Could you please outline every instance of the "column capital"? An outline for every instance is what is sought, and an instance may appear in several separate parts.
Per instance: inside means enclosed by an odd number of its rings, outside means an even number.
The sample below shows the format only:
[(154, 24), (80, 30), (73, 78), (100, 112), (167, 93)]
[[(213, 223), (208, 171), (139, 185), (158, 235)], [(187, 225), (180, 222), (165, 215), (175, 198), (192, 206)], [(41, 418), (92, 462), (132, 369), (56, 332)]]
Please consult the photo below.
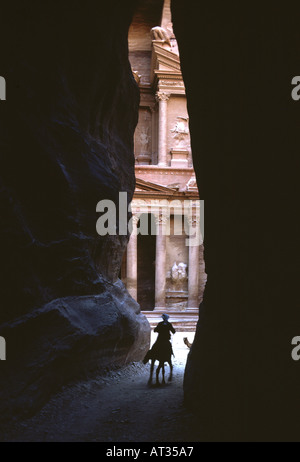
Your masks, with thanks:
[(159, 101), (168, 101), (170, 98), (171, 94), (165, 92), (159, 91), (156, 94), (156, 100)]
[(134, 213), (129, 221), (128, 227), (130, 234), (130, 238), (133, 236), (137, 237), (137, 236), (139, 232), (137, 227), (140, 220), (140, 216), (138, 215), (134, 215)]
[(188, 222), (190, 226), (190, 227), (194, 227), (200, 224), (200, 217), (195, 215), (188, 217)]
[(164, 225), (168, 224), (169, 220), (169, 216), (168, 214), (160, 213), (155, 215), (155, 219), (156, 225), (160, 225), (160, 224)]
[(133, 214), (131, 220), (132, 220), (132, 224), (135, 226), (137, 226), (139, 222), (140, 218), (140, 216), (136, 215)]

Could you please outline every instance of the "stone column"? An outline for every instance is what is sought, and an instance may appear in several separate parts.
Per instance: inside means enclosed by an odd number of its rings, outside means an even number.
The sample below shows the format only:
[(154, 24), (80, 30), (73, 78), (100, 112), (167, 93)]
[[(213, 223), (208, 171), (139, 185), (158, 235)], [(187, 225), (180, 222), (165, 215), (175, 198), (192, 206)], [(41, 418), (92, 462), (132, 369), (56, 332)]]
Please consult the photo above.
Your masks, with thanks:
[(164, 215), (160, 215), (156, 217), (157, 230), (156, 245), (155, 279), (155, 309), (164, 309), (166, 305), (166, 234), (165, 229), (167, 223), (167, 219)]
[[(199, 278), (200, 269), (199, 265), (200, 253), (200, 244), (195, 246), (189, 246), (189, 257), (188, 280), (188, 309), (192, 309), (199, 308), (199, 284), (200, 276)], [(190, 234), (191, 238), (196, 232), (196, 228), (200, 226), (200, 219), (194, 216), (190, 218), (189, 217)]]
[(139, 217), (133, 215), (132, 220), (132, 224), (133, 228), (127, 248), (127, 282), (126, 286), (129, 293), (132, 297), (134, 299), (137, 301), (137, 225), (139, 221)]
[(157, 134), (158, 136), (156, 121), (157, 113), (156, 104), (155, 106), (151, 106), (150, 109), (152, 117), (151, 123), (152, 125), (152, 139), (151, 141), (152, 147), (151, 151), (152, 155), (152, 164), (154, 164), (154, 165), (158, 163), (158, 159), (156, 159), (156, 155), (158, 155), (158, 144)]
[(168, 126), (168, 101), (170, 97), (170, 94), (162, 92), (157, 92), (156, 97), (159, 103), (159, 128), (158, 133), (159, 131), (158, 150), (158, 165), (163, 167), (167, 166), (168, 144), (168, 134), (167, 130)]

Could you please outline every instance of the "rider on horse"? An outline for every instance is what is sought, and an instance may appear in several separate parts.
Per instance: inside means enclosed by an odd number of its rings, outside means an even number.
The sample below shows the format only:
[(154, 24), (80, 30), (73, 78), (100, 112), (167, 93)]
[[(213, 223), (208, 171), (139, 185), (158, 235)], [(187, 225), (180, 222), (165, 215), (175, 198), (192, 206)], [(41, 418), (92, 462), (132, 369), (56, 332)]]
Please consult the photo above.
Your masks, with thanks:
[(159, 365), (156, 371), (156, 379), (157, 385), (159, 382), (158, 376), (161, 369), (162, 369), (163, 379), (163, 383), (165, 383), (164, 375), (165, 375), (164, 363), (168, 362), (170, 369), (170, 375), (169, 380), (172, 380), (172, 374), (173, 368), (171, 358), (174, 354), (170, 340), (171, 337), (170, 332), (175, 333), (175, 329), (169, 321), (168, 323), (169, 316), (166, 314), (162, 314), (163, 321), (158, 324), (154, 331), (158, 333), (158, 337), (152, 348), (148, 352), (143, 361), (145, 365), (150, 359), (151, 361), (150, 378), (148, 383), (152, 383), (152, 378), (155, 360), (159, 360)]
[(170, 340), (171, 336), (170, 331), (175, 335), (175, 330), (171, 323), (168, 320), (170, 315), (162, 314), (163, 321), (158, 324), (154, 331), (158, 333), (158, 337), (155, 343), (152, 348), (152, 352), (154, 353), (159, 350), (160, 355), (167, 357), (174, 355), (172, 347)]

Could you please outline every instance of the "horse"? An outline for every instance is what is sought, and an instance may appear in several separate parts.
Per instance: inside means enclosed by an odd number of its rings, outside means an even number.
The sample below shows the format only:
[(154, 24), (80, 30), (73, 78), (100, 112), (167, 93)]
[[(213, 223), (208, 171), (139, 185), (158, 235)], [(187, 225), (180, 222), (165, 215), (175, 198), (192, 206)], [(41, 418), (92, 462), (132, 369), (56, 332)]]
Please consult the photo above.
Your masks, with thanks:
[(163, 339), (165, 340), (157, 340), (153, 346), (147, 353), (143, 361), (144, 364), (147, 364), (151, 359), (150, 377), (148, 383), (150, 386), (152, 383), (153, 375), (155, 360), (159, 361), (159, 364), (156, 370), (156, 385), (160, 385), (159, 376), (160, 370), (162, 370), (162, 384), (165, 384), (165, 362), (169, 363), (170, 371), (170, 375), (168, 380), (172, 382), (173, 371), (173, 367), (171, 358), (173, 354), (172, 346), (169, 340)]

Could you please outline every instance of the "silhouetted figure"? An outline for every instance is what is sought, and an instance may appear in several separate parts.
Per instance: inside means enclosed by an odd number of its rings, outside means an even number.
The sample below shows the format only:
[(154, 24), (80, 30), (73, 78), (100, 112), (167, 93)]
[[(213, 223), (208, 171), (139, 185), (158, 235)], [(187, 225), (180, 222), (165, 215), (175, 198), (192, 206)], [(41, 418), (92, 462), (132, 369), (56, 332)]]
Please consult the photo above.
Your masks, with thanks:
[(192, 346), (192, 343), (190, 343), (187, 337), (184, 337), (183, 341), (184, 341), (185, 344), (190, 350)]
[(171, 358), (174, 354), (170, 340), (171, 338), (171, 332), (175, 335), (175, 330), (171, 323), (168, 321), (169, 317), (167, 314), (162, 314), (163, 321), (158, 324), (154, 331), (158, 333), (158, 337), (152, 348), (148, 352), (143, 361), (145, 365), (150, 359), (151, 361), (150, 377), (148, 383), (151, 384), (153, 375), (155, 360), (159, 360), (159, 364), (156, 371), (156, 384), (159, 384), (159, 373), (162, 369), (162, 384), (165, 384), (165, 370), (164, 366), (166, 361), (170, 367), (170, 374), (169, 381), (173, 380), (172, 379), (173, 369)]

